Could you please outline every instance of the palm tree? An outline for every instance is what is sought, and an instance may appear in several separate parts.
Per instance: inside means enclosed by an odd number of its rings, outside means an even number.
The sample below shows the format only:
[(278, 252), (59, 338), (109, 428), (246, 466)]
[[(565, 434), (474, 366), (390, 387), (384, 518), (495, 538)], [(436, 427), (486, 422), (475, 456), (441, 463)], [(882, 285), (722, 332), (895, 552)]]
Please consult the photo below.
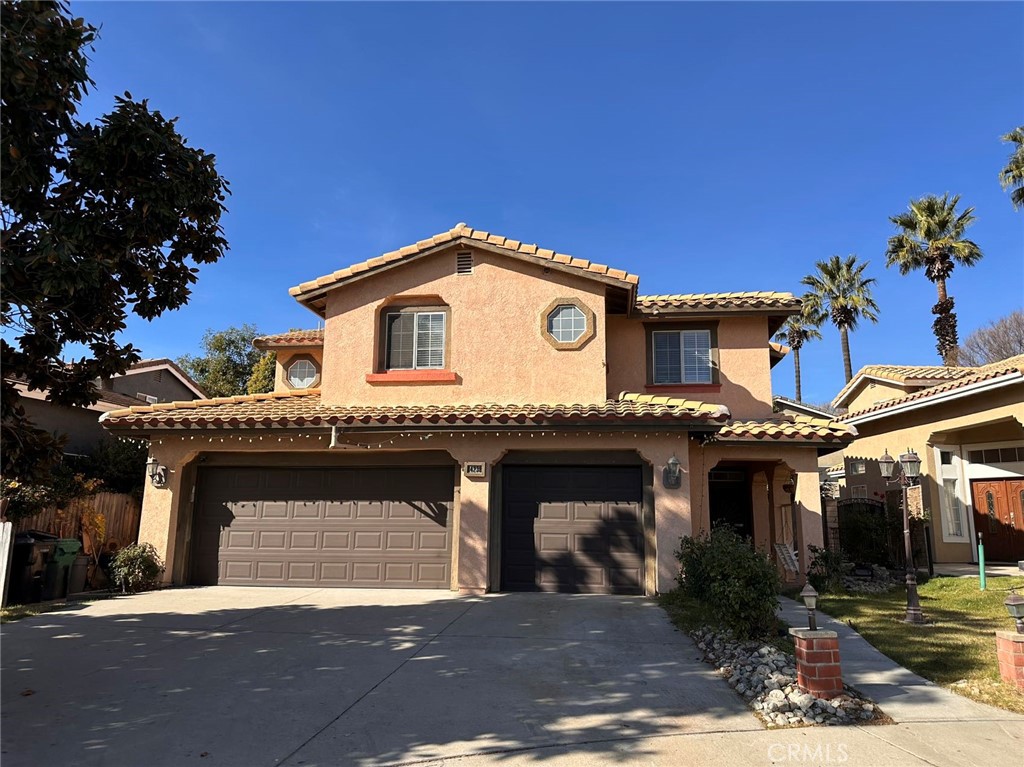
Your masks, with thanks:
[(825, 318), (822, 314), (813, 312), (810, 303), (805, 295), (801, 314), (789, 316), (786, 321), (775, 337), (776, 341), (787, 344), (791, 349), (793, 356), (795, 376), (795, 398), (797, 402), (802, 402), (800, 350), (809, 341), (822, 339), (818, 328)]
[(816, 262), (816, 273), (803, 278), (801, 283), (811, 289), (805, 299), (811, 313), (830, 318), (840, 333), (845, 376), (848, 383), (852, 378), (852, 368), (849, 344), (849, 331), (856, 329), (861, 318), (877, 323), (879, 309), (871, 294), (875, 279), (864, 277), (863, 273), (869, 262), (858, 263), (855, 254), (843, 259), (834, 254), (829, 260)]
[(926, 277), (936, 285), (938, 300), (931, 310), (937, 316), (932, 327), (937, 340), (937, 350), (946, 365), (956, 366), (958, 344), (957, 323), (953, 299), (947, 295), (946, 283), (956, 264), (969, 267), (977, 263), (983, 255), (977, 244), (965, 238), (965, 230), (975, 221), (974, 208), (968, 208), (960, 214), (956, 209), (961, 197), (957, 194), (951, 198), (948, 193), (940, 197), (929, 195), (910, 203), (908, 211), (889, 218), (899, 231), (889, 239), (886, 254), (887, 266), (897, 266), (903, 276), (919, 268), (924, 268)]
[(1006, 166), (1000, 173), (1000, 181), (1004, 189), (1012, 188), (1011, 201), (1015, 209), (1024, 209), (1024, 126), (1020, 126), (1002, 137), (1002, 141), (1014, 144), (1015, 146)]

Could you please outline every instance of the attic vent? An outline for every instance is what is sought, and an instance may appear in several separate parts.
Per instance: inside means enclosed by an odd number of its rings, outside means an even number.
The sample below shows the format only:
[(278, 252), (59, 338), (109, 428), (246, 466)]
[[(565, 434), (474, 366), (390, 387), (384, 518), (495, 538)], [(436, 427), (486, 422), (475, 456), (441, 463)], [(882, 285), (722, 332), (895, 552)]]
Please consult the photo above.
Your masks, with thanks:
[(463, 275), (473, 274), (473, 256), (471, 252), (462, 252), (457, 253), (456, 274)]

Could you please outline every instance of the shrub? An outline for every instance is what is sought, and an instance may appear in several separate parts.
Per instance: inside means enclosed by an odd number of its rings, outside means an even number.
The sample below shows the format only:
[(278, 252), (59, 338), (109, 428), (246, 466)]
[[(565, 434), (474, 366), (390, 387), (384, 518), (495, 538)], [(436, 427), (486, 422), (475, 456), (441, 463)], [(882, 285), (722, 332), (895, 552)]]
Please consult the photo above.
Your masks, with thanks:
[(845, 591), (842, 580), (848, 569), (848, 564), (842, 550), (833, 550), (810, 545), (809, 549), (812, 557), (808, 569), (808, 580), (818, 593), (840, 593)]
[(764, 637), (771, 634), (776, 626), (777, 597), (779, 582), (777, 571), (767, 556), (755, 550), (750, 540), (742, 537), (730, 526), (722, 525), (714, 528), (710, 536), (703, 534), (695, 538), (683, 537), (677, 556), (681, 564), (680, 585), (687, 594), (699, 600), (709, 607), (720, 622), (740, 638)]
[(152, 544), (144, 543), (129, 546), (118, 552), (110, 565), (110, 573), (115, 585), (121, 588), (122, 593), (133, 593), (151, 589), (156, 586), (160, 575), (164, 569), (164, 565)]
[(112, 438), (108, 437), (98, 443), (90, 455), (77, 458), (75, 468), (88, 476), (96, 478), (103, 482), (104, 489), (110, 492), (142, 495), (146, 477), (146, 462), (148, 455), (148, 446), (145, 441), (125, 438)]

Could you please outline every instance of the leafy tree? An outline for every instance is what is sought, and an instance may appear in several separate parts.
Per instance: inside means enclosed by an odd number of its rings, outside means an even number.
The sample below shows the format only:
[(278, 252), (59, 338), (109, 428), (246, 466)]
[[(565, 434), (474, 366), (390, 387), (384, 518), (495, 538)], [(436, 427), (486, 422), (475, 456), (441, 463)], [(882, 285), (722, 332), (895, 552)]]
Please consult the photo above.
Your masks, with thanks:
[(1024, 311), (1018, 310), (975, 331), (968, 336), (960, 348), (959, 364), (969, 366), (980, 366), (1001, 361), (1010, 357), (1024, 354)]
[(247, 394), (257, 394), (273, 391), (275, 386), (276, 364), (276, 354), (272, 351), (266, 351), (257, 361), (252, 369), (247, 385)]
[[(4, 2), (0, 15), (0, 89), (3, 105), (0, 115), (0, 200), (3, 293), (0, 297), (0, 319), (5, 334), (0, 343), (4, 379), (0, 396), (4, 478), (28, 480), (43, 477), (60, 456), (61, 442), (31, 423), (10, 380), (20, 380), (62, 406), (89, 406), (98, 399), (93, 380), (120, 374), (140, 358), (137, 348), (117, 340), (129, 311), (148, 320), (188, 302), (199, 264), (220, 260), (227, 248), (220, 222), (229, 185), (216, 171), (214, 156), (187, 144), (174, 123), (129, 94), (116, 98), (113, 111), (91, 124), (77, 120), (78, 106), (92, 82), (87, 73), (88, 55), (97, 30), (80, 18), (72, 18), (65, 2)], [(67, 363), (62, 357), (69, 343), (83, 346), (88, 352)]]
[(1013, 144), (1013, 151), (1008, 160), (1006, 165), (1000, 173), (1000, 182), (1004, 189), (1011, 189), (1011, 201), (1015, 209), (1024, 209), (1024, 126), (1020, 126), (1002, 137), (1002, 141)]
[(244, 324), (237, 327), (233, 326), (220, 331), (208, 329), (202, 338), (203, 356), (184, 355), (176, 361), (209, 395), (215, 397), (244, 395), (255, 368), (265, 354), (253, 347), (252, 342), (259, 332), (255, 325)]
[(787, 344), (790, 348), (793, 356), (795, 377), (795, 398), (796, 402), (802, 402), (802, 389), (800, 351), (807, 342), (821, 339), (821, 335), (818, 329), (826, 317), (820, 313), (815, 313), (812, 308), (812, 303), (805, 296), (801, 314), (788, 317), (785, 323), (775, 337), (776, 341)]
[(855, 254), (844, 259), (834, 254), (829, 260), (816, 262), (816, 272), (803, 278), (802, 284), (810, 288), (804, 299), (811, 313), (829, 317), (840, 333), (845, 378), (848, 383), (853, 377), (849, 342), (849, 332), (856, 329), (861, 318), (877, 323), (879, 309), (872, 296), (872, 287), (877, 281), (873, 278), (866, 278), (863, 273), (869, 262), (858, 263)]
[(903, 276), (922, 267), (928, 279), (936, 285), (938, 300), (931, 310), (936, 316), (933, 326), (938, 352), (946, 365), (956, 366), (958, 346), (957, 319), (954, 310), (954, 299), (948, 296), (946, 283), (956, 264), (968, 267), (975, 265), (983, 255), (978, 245), (965, 237), (966, 229), (976, 220), (971, 207), (958, 213), (956, 209), (961, 197), (946, 194), (941, 197), (930, 195), (911, 202), (907, 212), (889, 217), (899, 231), (889, 239), (886, 254), (887, 266), (897, 266)]

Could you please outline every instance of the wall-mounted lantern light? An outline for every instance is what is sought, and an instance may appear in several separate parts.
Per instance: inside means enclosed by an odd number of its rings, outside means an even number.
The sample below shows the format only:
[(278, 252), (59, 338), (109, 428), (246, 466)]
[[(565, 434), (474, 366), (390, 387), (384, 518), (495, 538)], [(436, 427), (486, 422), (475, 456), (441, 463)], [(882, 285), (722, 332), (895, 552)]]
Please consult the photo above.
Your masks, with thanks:
[(681, 467), (680, 462), (674, 454), (671, 458), (669, 458), (663, 471), (663, 485), (665, 488), (676, 489), (681, 487)]
[(153, 487), (164, 487), (167, 482), (167, 467), (160, 464), (156, 458), (151, 456), (147, 461), (147, 473)]
[(792, 472), (786, 482), (782, 486), (783, 492), (788, 495), (792, 495), (795, 491), (796, 487), (796, 482), (797, 476), (795, 472)]

